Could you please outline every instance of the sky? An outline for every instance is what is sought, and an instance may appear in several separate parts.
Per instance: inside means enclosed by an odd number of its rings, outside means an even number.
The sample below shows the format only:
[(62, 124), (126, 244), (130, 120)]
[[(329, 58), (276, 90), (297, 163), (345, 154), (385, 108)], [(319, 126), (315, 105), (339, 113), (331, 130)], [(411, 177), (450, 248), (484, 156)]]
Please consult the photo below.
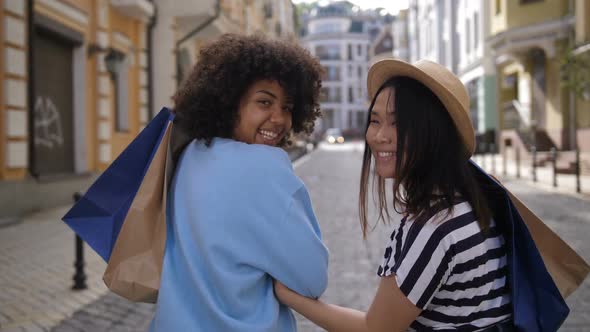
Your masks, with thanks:
[[(368, 9), (380, 7), (384, 8), (390, 13), (394, 15), (397, 14), (400, 9), (408, 8), (408, 0), (348, 0), (363, 9)], [(313, 2), (313, 0), (291, 0), (296, 4), (304, 2)]]

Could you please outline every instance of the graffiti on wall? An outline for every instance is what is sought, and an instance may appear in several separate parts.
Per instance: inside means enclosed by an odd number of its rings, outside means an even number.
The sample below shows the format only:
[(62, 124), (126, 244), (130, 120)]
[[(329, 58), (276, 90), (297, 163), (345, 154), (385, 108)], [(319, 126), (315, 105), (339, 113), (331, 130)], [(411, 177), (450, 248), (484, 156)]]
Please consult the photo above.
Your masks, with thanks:
[(46, 147), (50, 149), (57, 148), (63, 145), (64, 142), (60, 115), (57, 108), (50, 97), (39, 96), (35, 102), (34, 115), (34, 138), (35, 145)]

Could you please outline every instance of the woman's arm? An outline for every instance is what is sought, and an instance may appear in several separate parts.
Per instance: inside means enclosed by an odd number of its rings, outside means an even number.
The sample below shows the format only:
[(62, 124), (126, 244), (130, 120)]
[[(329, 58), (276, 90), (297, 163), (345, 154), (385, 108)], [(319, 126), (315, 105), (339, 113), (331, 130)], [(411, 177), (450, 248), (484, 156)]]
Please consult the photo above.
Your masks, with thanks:
[(275, 280), (275, 292), (280, 301), (293, 309), (317, 325), (329, 331), (338, 332), (361, 331), (405, 331), (421, 312), (400, 290), (394, 276), (382, 278), (376, 295), (370, 308), (367, 313), (352, 309), (329, 304), (302, 296), (290, 290)]
[(275, 292), (280, 302), (290, 307), (317, 325), (328, 331), (355, 331), (357, 332), (368, 331), (366, 324), (366, 313), (356, 310), (326, 303), (303, 296), (289, 289), (278, 281), (275, 281)]

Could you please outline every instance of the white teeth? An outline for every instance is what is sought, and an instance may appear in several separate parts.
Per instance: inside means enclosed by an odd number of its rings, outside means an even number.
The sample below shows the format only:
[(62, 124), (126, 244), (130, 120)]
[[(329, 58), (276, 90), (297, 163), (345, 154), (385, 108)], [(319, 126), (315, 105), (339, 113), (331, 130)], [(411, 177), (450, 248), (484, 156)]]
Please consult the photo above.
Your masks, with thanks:
[(381, 157), (392, 157), (394, 155), (393, 152), (378, 152), (378, 156)]
[(259, 134), (260, 133), (267, 139), (273, 139), (277, 137), (278, 135), (279, 134), (271, 131), (263, 130), (259, 130)]

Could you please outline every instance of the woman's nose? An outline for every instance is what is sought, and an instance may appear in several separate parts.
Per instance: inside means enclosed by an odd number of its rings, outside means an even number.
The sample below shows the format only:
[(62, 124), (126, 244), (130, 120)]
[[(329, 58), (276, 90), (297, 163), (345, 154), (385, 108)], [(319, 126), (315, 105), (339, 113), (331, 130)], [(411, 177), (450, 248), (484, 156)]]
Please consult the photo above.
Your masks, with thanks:
[(392, 131), (387, 129), (388, 128), (380, 128), (378, 132), (376, 137), (378, 142), (381, 143), (391, 143), (393, 139), (393, 133)]
[(286, 109), (280, 108), (278, 108), (273, 111), (271, 118), (271, 122), (278, 124), (283, 124), (287, 121), (287, 117), (291, 115), (290, 114)]

